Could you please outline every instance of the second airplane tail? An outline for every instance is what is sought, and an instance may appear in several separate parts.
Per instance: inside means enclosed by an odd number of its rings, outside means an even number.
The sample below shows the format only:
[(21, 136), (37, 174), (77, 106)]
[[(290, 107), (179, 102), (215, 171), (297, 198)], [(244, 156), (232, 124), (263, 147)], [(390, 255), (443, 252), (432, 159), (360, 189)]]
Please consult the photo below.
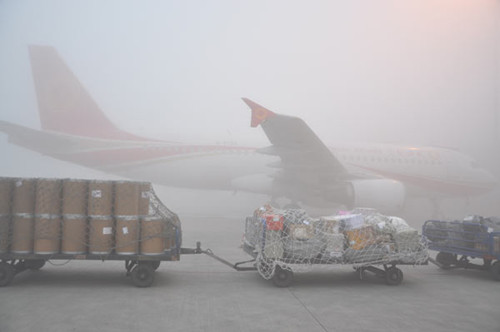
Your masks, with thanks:
[(29, 51), (32, 70), (36, 91), (42, 129), (73, 135), (116, 140), (143, 140), (143, 139), (123, 131), (116, 127), (104, 114), (83, 86), (61, 58), (55, 49), (50, 46), (30, 45)]

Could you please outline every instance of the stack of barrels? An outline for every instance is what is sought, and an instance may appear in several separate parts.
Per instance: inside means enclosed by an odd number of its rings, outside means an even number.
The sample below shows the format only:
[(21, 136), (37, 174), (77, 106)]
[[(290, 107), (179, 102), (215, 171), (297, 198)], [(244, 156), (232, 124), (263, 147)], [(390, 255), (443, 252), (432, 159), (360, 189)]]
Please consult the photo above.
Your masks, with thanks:
[(36, 179), (16, 179), (14, 183), (12, 203), (12, 237), (11, 252), (24, 254), (33, 252), (34, 242), (33, 244), (34, 232), (35, 192)]
[(7, 253), (9, 248), (10, 242), (10, 227), (12, 200), (12, 181), (8, 179), (4, 178), (0, 178), (0, 254)]
[(113, 253), (121, 255), (160, 255), (176, 243), (166, 239), (169, 222), (163, 216), (150, 215), (150, 195), (152, 191), (151, 184), (142, 182), (65, 179), (26, 179), (0, 178), (0, 254), (10, 252), (16, 254), (92, 254), (105, 255)]

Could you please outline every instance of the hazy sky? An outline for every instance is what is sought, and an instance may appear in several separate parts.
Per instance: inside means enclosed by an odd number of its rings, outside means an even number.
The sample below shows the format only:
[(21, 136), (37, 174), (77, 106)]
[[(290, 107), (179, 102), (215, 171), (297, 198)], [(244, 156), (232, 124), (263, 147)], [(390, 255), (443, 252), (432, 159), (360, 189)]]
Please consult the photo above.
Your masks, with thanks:
[(352, 140), (413, 143), (455, 147), (487, 162), (493, 148), (498, 155), (498, 129), (494, 125), (500, 106), (500, 0), (446, 0), (240, 1), (0, 1), (0, 119), (36, 128), (40, 127), (27, 49), (27, 44), (47, 44), (56, 48), (110, 119), (122, 128), (138, 134), (179, 140), (201, 138), (208, 142), (233, 140), (243, 144), (254, 143), (261, 146), (267, 143), (262, 130), (249, 128), (250, 113), (239, 97), (248, 97), (276, 112), (303, 117), (325, 142)]

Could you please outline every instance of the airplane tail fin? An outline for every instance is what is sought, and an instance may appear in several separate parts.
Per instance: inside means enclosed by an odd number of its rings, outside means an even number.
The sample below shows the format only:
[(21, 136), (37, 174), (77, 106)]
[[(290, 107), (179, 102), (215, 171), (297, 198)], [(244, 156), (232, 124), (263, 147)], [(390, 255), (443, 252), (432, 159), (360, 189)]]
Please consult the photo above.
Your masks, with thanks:
[(251, 127), (256, 127), (270, 117), (276, 115), (276, 114), (260, 105), (246, 98), (242, 98), (242, 99), (250, 108), (252, 112), (251, 125)]
[(141, 138), (120, 130), (107, 118), (83, 86), (61, 58), (55, 49), (50, 46), (29, 45), (29, 52), (36, 92), (42, 129), (74, 135), (106, 139), (129, 140), (143, 140)]

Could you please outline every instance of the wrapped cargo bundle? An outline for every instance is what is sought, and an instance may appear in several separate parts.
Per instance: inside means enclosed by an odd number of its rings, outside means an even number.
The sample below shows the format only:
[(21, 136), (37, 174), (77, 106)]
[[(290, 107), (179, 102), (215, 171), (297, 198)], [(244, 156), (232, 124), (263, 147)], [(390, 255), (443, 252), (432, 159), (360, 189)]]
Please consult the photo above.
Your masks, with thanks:
[(326, 217), (322, 217), (319, 219), (318, 228), (317, 228), (321, 238), (325, 245), (322, 252), (322, 257), (329, 261), (341, 261), (343, 256), (345, 243), (345, 238), (344, 234), (340, 232), (340, 219), (337, 218), (337, 216), (328, 216)]
[(268, 204), (255, 211), (252, 217), (247, 218), (244, 237), (245, 245), (253, 248), (257, 255), (257, 260), (265, 263), (265, 268), (260, 267), (259, 271), (264, 278), (269, 278), (272, 274), (273, 265), (296, 270), (302, 270), (310, 268), (314, 264), (326, 264), (333, 263), (363, 265), (382, 264), (393, 261), (418, 264), (424, 262), (427, 258), (426, 248), (417, 231), (413, 229), (401, 218), (385, 216), (373, 210), (355, 210), (336, 215), (317, 218), (310, 218), (305, 211), (300, 209), (291, 209), (283, 210), (273, 208)]
[(303, 210), (290, 210), (296, 212), (293, 214), (288, 213), (285, 218), (285, 232), (284, 243), (285, 255), (290, 258), (297, 260), (311, 260), (317, 258), (321, 251), (323, 243), (321, 238), (317, 235), (316, 228), (317, 220), (310, 219)]
[(283, 242), (281, 241), (281, 237), (284, 225), (284, 219), (282, 215), (278, 214), (264, 214), (262, 217), (264, 232), (265, 236), (264, 240), (263, 249), (264, 257), (272, 259), (278, 259), (282, 258), (284, 253)]
[[(500, 219), (497, 217), (491, 217), (485, 218), (475, 215), (465, 217), (463, 220), (447, 221), (431, 220), (426, 222), (424, 228), (425, 235), (430, 243), (435, 246), (483, 252), (489, 252), (489, 237), (491, 233), (500, 232)], [(493, 254), (500, 252), (499, 237), (493, 236)]]
[(160, 255), (170, 250), (179, 250), (181, 243), (181, 226), (178, 217), (162, 204), (154, 192), (149, 182), (114, 181), (67, 179), (44, 179), (0, 178), (0, 253), (53, 255), (54, 254), (89, 254), (106, 255), (110, 254), (131, 255), (139, 254), (150, 255)]
[(344, 216), (350, 218), (343, 221), (344, 227), (343, 229), (347, 239), (347, 247), (344, 253), (344, 262), (353, 264), (368, 263), (373, 263), (384, 260), (391, 251), (390, 241), (388, 237), (382, 236), (381, 229), (388, 228), (385, 224), (382, 226), (385, 220), (380, 216), (374, 220), (374, 215), (364, 215), (357, 212), (361, 211), (353, 211), (351, 214)]
[(390, 260), (398, 260), (404, 263), (416, 263), (425, 261), (427, 258), (427, 252), (425, 244), (422, 239), (417, 230), (410, 227), (404, 219), (398, 217), (382, 215), (375, 210), (356, 210), (352, 211), (362, 213), (365, 220), (365, 225), (371, 225), (375, 233), (375, 238), (373, 242), (361, 252), (356, 253), (351, 251), (347, 252), (348, 259), (355, 263), (364, 262), (382, 262)]

